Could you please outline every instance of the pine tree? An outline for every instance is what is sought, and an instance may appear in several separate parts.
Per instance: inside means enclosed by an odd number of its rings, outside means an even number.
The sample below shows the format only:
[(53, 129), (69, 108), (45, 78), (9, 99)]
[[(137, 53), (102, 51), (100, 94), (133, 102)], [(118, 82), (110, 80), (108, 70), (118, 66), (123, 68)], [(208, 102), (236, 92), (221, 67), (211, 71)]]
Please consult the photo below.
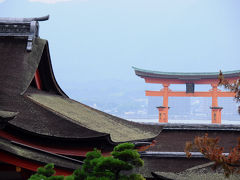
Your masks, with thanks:
[(86, 160), (85, 158), (84, 163), (81, 169), (76, 170), (74, 173), (76, 179), (74, 180), (93, 180), (97, 179), (102, 180), (145, 180), (142, 176), (138, 174), (124, 175), (121, 174), (122, 171), (129, 171), (136, 167), (144, 166), (143, 165), (143, 161), (140, 157), (140, 154), (134, 148), (134, 144), (130, 143), (124, 143), (117, 146), (116, 146), (111, 154), (112, 156), (107, 157), (103, 157), (100, 151), (96, 150), (87, 153)]
[(48, 164), (43, 167), (39, 167), (37, 170), (36, 174), (32, 175), (29, 179), (30, 180), (64, 180), (64, 176), (52, 176), (57, 172), (54, 169), (54, 164), (52, 163), (50, 163)]
[[(37, 172), (28, 179), (31, 180), (146, 180), (143, 176), (139, 174), (131, 174), (126, 172), (132, 170), (136, 167), (142, 167), (144, 163), (140, 156), (137, 150), (134, 149), (134, 144), (130, 143), (123, 143), (116, 146), (110, 156), (104, 157), (99, 150), (95, 149), (92, 151), (87, 153), (83, 164), (81, 168), (74, 171), (72, 175), (64, 177), (65, 176), (54, 176), (55, 173), (54, 166), (52, 163), (46, 165), (46, 166), (38, 168)], [(124, 170), (125, 174), (122, 173)]]

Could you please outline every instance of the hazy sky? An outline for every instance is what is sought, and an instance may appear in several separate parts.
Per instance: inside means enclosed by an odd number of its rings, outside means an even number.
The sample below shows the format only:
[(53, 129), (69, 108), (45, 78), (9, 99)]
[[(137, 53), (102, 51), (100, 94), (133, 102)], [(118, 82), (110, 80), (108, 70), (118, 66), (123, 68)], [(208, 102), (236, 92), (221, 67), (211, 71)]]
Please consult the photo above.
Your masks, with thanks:
[(50, 19), (45, 22), (40, 22), (40, 37), (49, 41), (51, 57), (56, 77), (60, 85), (64, 87), (68, 83), (75, 83), (96, 80), (116, 79), (131, 80), (138, 80), (131, 67), (134, 66), (145, 69), (164, 71), (195, 72), (216, 72), (220, 70), (226, 71), (240, 69), (240, 0), (0, 0), (0, 17), (36, 17), (50, 14)]

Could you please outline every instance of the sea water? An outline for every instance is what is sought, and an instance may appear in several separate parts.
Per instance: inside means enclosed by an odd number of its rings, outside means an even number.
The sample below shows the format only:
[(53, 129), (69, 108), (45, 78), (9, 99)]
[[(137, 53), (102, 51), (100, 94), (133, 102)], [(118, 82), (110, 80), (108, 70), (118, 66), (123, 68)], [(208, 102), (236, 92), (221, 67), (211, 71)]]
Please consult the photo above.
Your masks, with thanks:
[[(212, 120), (185, 120), (187, 119), (181, 120), (174, 120), (176, 119), (172, 120), (171, 119), (167, 121), (169, 122), (167, 123), (179, 123), (183, 124), (181, 123), (188, 124), (212, 124), (211, 121)], [(158, 119), (139, 119), (135, 118), (137, 119), (131, 118), (133, 119), (127, 119), (127, 120), (136, 122), (145, 123), (158, 123)], [(221, 124), (231, 124), (235, 125), (233, 124), (239, 125), (240, 123), (240, 118), (238, 122), (238, 120), (225, 120), (223, 119)]]

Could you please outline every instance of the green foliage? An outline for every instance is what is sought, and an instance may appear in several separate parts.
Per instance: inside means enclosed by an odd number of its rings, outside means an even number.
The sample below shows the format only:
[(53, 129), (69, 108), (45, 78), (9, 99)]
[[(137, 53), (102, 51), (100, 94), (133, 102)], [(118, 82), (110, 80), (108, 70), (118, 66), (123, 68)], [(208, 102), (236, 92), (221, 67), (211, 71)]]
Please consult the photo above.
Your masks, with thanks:
[(40, 167), (37, 169), (37, 173), (43, 175), (47, 177), (49, 177), (55, 174), (57, 172), (52, 168), (54, 168), (54, 164), (52, 163), (50, 163), (44, 166), (45, 167)]
[(104, 157), (99, 150), (95, 149), (91, 152), (88, 152), (85, 159), (81, 169), (76, 169), (73, 174), (64, 178), (64, 176), (54, 176), (55, 172), (54, 165), (50, 163), (43, 167), (38, 168), (37, 173), (31, 176), (29, 180), (144, 180), (143, 176), (139, 174), (122, 175), (121, 172), (124, 171), (124, 172), (134, 169), (132, 168), (143, 166), (143, 161), (140, 157), (139, 153), (134, 148), (134, 144), (130, 143), (123, 143), (115, 147), (113, 151), (109, 157)]
[(142, 175), (138, 174), (133, 174), (131, 175), (130, 176), (130, 180), (145, 180), (145, 179)]
[(50, 163), (48, 164), (43, 167), (39, 167), (37, 170), (36, 174), (32, 175), (29, 179), (30, 180), (64, 180), (64, 176), (52, 176), (57, 172), (54, 169), (54, 164), (52, 163)]
[(131, 175), (127, 176), (121, 175), (121, 171), (127, 171), (131, 170), (135, 167), (138, 167), (143, 166), (143, 161), (140, 157), (139, 153), (135, 150), (134, 149), (134, 144), (130, 143), (124, 143), (117, 146), (116, 146), (111, 154), (112, 156), (107, 157), (103, 157), (99, 151), (95, 149), (91, 152), (87, 153), (87, 155), (81, 170), (78, 170), (78, 176), (79, 180), (82, 178), (83, 179), (91, 180), (103, 178), (101, 179), (106, 180), (117, 180), (132, 179), (133, 177), (136, 179), (145, 179), (140, 175)]
[(47, 177), (39, 174), (35, 174), (31, 176), (28, 180), (47, 180)]
[[(106, 177), (98, 177), (94, 176), (92, 177), (87, 177), (86, 180), (110, 180), (110, 178)], [(85, 179), (84, 178), (84, 180), (85, 180)]]
[(52, 177), (48, 177), (47, 180), (64, 180), (64, 176), (50, 176)]
[(140, 155), (137, 150), (134, 150), (134, 145), (131, 143), (124, 143), (115, 147), (112, 153), (111, 153), (113, 157), (121, 160), (127, 163), (133, 167), (140, 167), (144, 165), (144, 163), (142, 159), (141, 160)]
[(114, 152), (119, 151), (117, 152), (123, 151), (128, 149), (132, 149), (133, 150), (135, 146), (133, 145), (135, 144), (129, 143), (124, 143), (120, 144), (114, 147)]
[(64, 180), (75, 180), (74, 175), (69, 175), (71, 176), (66, 176)]

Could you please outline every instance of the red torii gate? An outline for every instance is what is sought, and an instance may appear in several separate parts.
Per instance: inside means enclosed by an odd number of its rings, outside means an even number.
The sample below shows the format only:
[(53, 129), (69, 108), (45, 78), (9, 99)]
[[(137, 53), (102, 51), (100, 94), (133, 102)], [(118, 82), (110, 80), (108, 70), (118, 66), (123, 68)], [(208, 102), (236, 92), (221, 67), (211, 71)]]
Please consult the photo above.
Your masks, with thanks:
[[(218, 86), (218, 78), (219, 72), (207, 73), (206, 72), (202, 73), (187, 73), (169, 72), (165, 72), (146, 70), (141, 69), (133, 67), (137, 76), (144, 78), (146, 83), (155, 83), (162, 84), (163, 88), (159, 91), (145, 91), (146, 96), (163, 96), (163, 105), (158, 107), (159, 113), (159, 123), (168, 123), (168, 97), (212, 97), (212, 106), (210, 107), (212, 111), (212, 123), (216, 123), (221, 124), (221, 113), (222, 107), (218, 107), (218, 97), (234, 97), (236, 93), (230, 92), (223, 92), (217, 88)], [(223, 72), (224, 78), (228, 80), (231, 83), (239, 78), (240, 74), (240, 70), (236, 71), (231, 71)], [(206, 92), (194, 92), (194, 84), (210, 84), (213, 88)], [(186, 92), (182, 91), (173, 91), (169, 89), (170, 84), (186, 84)]]

